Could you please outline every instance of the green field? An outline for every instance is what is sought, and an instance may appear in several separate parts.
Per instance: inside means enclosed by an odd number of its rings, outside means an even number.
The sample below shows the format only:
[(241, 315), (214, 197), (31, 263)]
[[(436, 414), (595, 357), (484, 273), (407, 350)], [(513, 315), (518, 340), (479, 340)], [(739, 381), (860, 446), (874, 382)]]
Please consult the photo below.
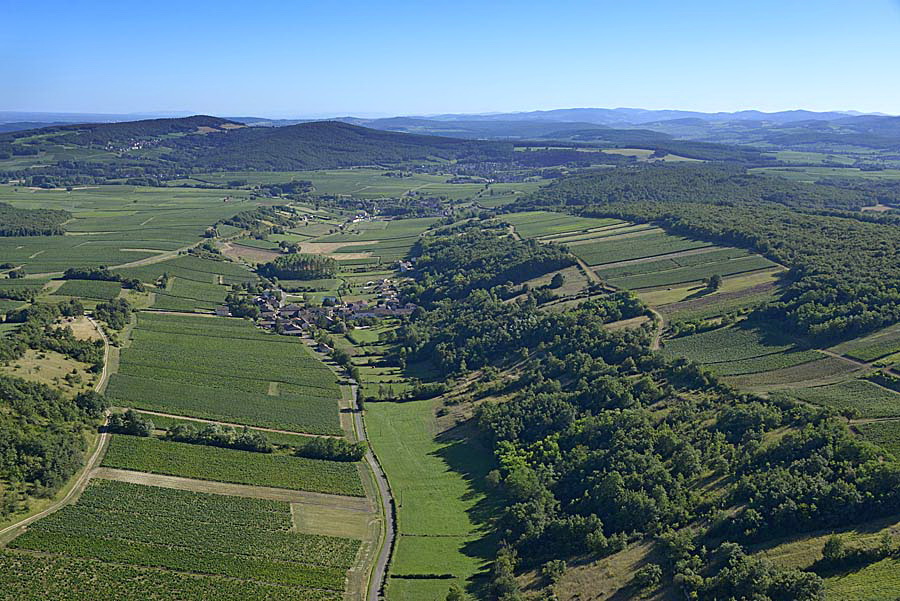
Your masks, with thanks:
[(207, 480), (343, 495), (365, 496), (355, 463), (309, 459), (278, 454), (271, 454), (160, 440), (156, 438), (121, 435), (114, 435), (102, 463), (107, 467)]
[(17, 188), (0, 184), (0, 200), (21, 208), (47, 208), (68, 210), (74, 217), (65, 226), (68, 234), (59, 236), (15, 237), (0, 238), (0, 255), (6, 261), (25, 266), (28, 273), (54, 273), (64, 271), (67, 267), (115, 266), (154, 256), (162, 252), (172, 251), (201, 241), (204, 230), (219, 220), (255, 206), (240, 193), (225, 204), (222, 192), (217, 190), (151, 188), (115, 185), (81, 188), (70, 191)]
[(257, 279), (255, 275), (242, 265), (225, 260), (218, 261), (185, 254), (169, 260), (136, 267), (123, 268), (114, 271), (126, 277), (139, 279), (147, 284), (154, 284), (164, 273), (181, 280), (189, 280), (206, 284), (222, 284), (226, 285), (239, 284)]
[(638, 232), (634, 235), (624, 235), (618, 238), (606, 238), (582, 244), (572, 245), (570, 248), (573, 253), (591, 266), (627, 260), (658, 256), (712, 246), (709, 242), (699, 241), (650, 230), (646, 232)]
[(8, 600), (39, 599), (64, 599), (68, 601), (93, 601), (97, 599), (98, 590), (102, 590), (106, 598), (121, 601), (144, 601), (148, 599), (177, 599), (181, 601), (206, 601), (210, 599), (241, 599), (247, 601), (341, 601), (344, 594), (336, 592), (275, 585), (253, 581), (186, 573), (51, 555), (34, 555), (0, 549), (0, 590), (3, 598)]
[[(244, 180), (251, 185), (284, 183), (303, 180), (312, 181), (317, 194), (348, 196), (354, 198), (373, 198), (398, 197), (413, 191), (430, 196), (444, 196), (453, 201), (474, 197), (484, 190), (484, 184), (472, 183), (450, 184), (446, 182), (451, 176), (414, 173), (402, 178), (385, 176), (386, 170), (363, 168), (278, 172), (237, 172), (192, 174), (189, 180), (174, 180), (173, 184), (184, 182), (199, 182), (223, 185), (236, 180)], [(545, 182), (525, 182), (505, 184), (492, 184), (496, 189), (494, 198), (488, 195), (485, 199), (513, 197), (516, 193), (529, 192)]]
[(884, 329), (867, 336), (849, 341), (836, 346), (830, 349), (862, 361), (873, 361), (900, 352), (900, 325), (896, 325)]
[(827, 599), (838, 601), (896, 601), (900, 596), (900, 559), (888, 558), (869, 565), (858, 571), (843, 575), (834, 576), (826, 579), (826, 591)]
[(566, 232), (584, 231), (589, 229), (623, 223), (621, 220), (606, 218), (586, 218), (560, 213), (541, 211), (514, 213), (501, 216), (501, 220), (514, 226), (517, 233), (524, 238), (536, 238)]
[(668, 340), (665, 343), (664, 354), (671, 356), (683, 356), (699, 363), (712, 364), (737, 361), (789, 352), (794, 353), (799, 352), (795, 344), (776, 333), (739, 326), (732, 326)]
[(417, 237), (430, 226), (438, 222), (439, 218), (423, 218), (405, 219), (386, 221), (371, 221), (352, 224), (344, 232), (323, 236), (314, 240), (318, 242), (351, 242), (399, 240)]
[(372, 445), (387, 475), (396, 501), (399, 536), (390, 575), (404, 575), (445, 573), (454, 575), (452, 579), (389, 579), (387, 593), (388, 601), (417, 601), (443, 598), (452, 583), (464, 584), (485, 569), (493, 551), (492, 542), (486, 539), (486, 530), (476, 522), (475, 515), (488, 510), (484, 495), (477, 489), (489, 468), (489, 457), (463, 436), (437, 435), (434, 415), (435, 401), (415, 401), (402, 403), (367, 403), (366, 423)]
[[(121, 350), (118, 372), (111, 378), (107, 393), (110, 398), (125, 406), (251, 425), (322, 434), (340, 434), (337, 401), (341, 394), (333, 372), (312, 355), (300, 340), (262, 332), (246, 321), (227, 318), (195, 317), (142, 313), (132, 334), (132, 345)], [(274, 381), (277, 394), (269, 394)]]
[(896, 417), (900, 416), (900, 394), (865, 380), (850, 380), (845, 382), (817, 387), (790, 390), (790, 394), (804, 401), (829, 407), (839, 410), (856, 410), (861, 418), (871, 418)]
[(101, 300), (111, 300), (117, 297), (121, 291), (121, 284), (117, 282), (86, 280), (67, 280), (52, 294), (56, 296), (67, 296)]
[(90, 484), (78, 502), (38, 521), (11, 543), (10, 548), (91, 560), (232, 578), (270, 584), (341, 592), (344, 587), (344, 571), (351, 566), (359, 544), (356, 540), (296, 533), (292, 531), (291, 511), (288, 503), (186, 491), (95, 479)]
[(855, 424), (854, 427), (864, 439), (881, 446), (896, 457), (900, 457), (900, 421), (879, 421)]
[[(775, 263), (758, 255), (753, 255), (717, 262), (712, 262), (631, 276), (609, 279), (609, 283), (619, 288), (636, 289), (677, 284), (688, 282), (704, 280), (714, 275), (727, 276), (774, 267)], [(690, 257), (702, 257), (702, 255), (690, 255)]]

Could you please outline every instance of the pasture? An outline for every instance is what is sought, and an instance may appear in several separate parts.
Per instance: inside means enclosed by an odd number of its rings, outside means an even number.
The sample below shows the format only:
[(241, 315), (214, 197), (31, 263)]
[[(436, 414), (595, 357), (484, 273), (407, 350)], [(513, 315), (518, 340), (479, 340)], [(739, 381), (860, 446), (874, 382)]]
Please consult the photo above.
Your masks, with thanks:
[(395, 558), (390, 567), (390, 576), (405, 576), (439, 572), (453, 574), (448, 580), (389, 578), (387, 596), (393, 601), (417, 601), (421, 599), (442, 598), (452, 583), (463, 585), (486, 568), (493, 552), (493, 543), (486, 537), (485, 530), (472, 518), (475, 513), (489, 511), (484, 495), (478, 488), (490, 467), (489, 456), (478, 450), (465, 434), (451, 431), (439, 432), (434, 415), (436, 403), (430, 400), (399, 403), (377, 402), (368, 403), (366, 421), (371, 443), (389, 479), (397, 506), (398, 538)]
[(156, 438), (114, 434), (102, 463), (106, 467), (205, 480), (351, 496), (365, 496), (355, 463), (302, 458), (279, 454), (271, 454), (160, 440)]
[[(337, 403), (340, 393), (335, 375), (310, 352), (300, 340), (262, 332), (246, 321), (228, 318), (196, 317), (141, 313), (129, 347), (122, 349), (118, 371), (111, 379), (107, 393), (109, 397), (124, 406), (249, 425), (321, 434), (341, 434)], [(277, 394), (269, 395), (271, 382), (276, 382)]]

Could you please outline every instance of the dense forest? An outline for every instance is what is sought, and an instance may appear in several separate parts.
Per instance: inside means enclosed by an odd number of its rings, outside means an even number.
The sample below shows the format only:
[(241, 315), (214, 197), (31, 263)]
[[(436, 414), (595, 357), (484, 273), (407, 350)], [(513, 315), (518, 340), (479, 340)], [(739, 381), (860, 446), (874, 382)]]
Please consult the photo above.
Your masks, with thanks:
[[(532, 299), (504, 303), (497, 293), (529, 243), (491, 236), (496, 246), (521, 248), (496, 254), (476, 281), (466, 283), (467, 298), (453, 296), (458, 289), (445, 283), (466, 279), (472, 258), (483, 251), (487, 234), (447, 230), (428, 245), (441, 250), (440, 279), (427, 266), (419, 285), (405, 291), (413, 299), (426, 299), (432, 309), (416, 313), (398, 334), (399, 354), (414, 360), (432, 356), (441, 372), (452, 376), (480, 368), (485, 375), (509, 367), (514, 378), (497, 381), (508, 401), (479, 403), (475, 419), (495, 453), (498, 467), (488, 478), (502, 510), (494, 525), (503, 542), (493, 572), (493, 597), (510, 601), (521, 598), (515, 576), (517, 569), (547, 567), (560, 560), (609, 555), (638, 540), (654, 542), (660, 560), (641, 569), (657, 575), (652, 587), (658, 586), (663, 575), (689, 598), (723, 601), (740, 599), (809, 601), (822, 598), (822, 580), (814, 573), (780, 568), (744, 552), (741, 546), (783, 535), (849, 524), (900, 510), (900, 464), (879, 449), (854, 438), (843, 423), (827, 411), (780, 398), (767, 399), (735, 393), (698, 366), (682, 359), (669, 361), (650, 350), (648, 330), (609, 331), (603, 323), (646, 311), (631, 294), (613, 294), (564, 313), (542, 312)], [(777, 441), (763, 445), (778, 430)]]
[(502, 285), (512, 286), (554, 270), (563, 268), (574, 264), (574, 257), (564, 249), (556, 246), (541, 245), (535, 241), (515, 243), (505, 228), (499, 227), (489, 230), (464, 226), (460, 234), (453, 228), (446, 230), (443, 236), (423, 236), (413, 250), (413, 255), (417, 256), (417, 270), (420, 276), (413, 291), (418, 301), (427, 305), (440, 298), (459, 299), (465, 297), (475, 289), (487, 289)]
[(557, 182), (518, 204), (518, 208), (557, 207), (589, 216), (614, 216), (636, 221), (658, 223), (671, 232), (740, 247), (751, 248), (789, 267), (791, 280), (781, 299), (765, 308), (765, 317), (778, 321), (792, 331), (822, 342), (851, 337), (900, 320), (900, 238), (894, 225), (838, 212), (825, 214), (819, 209), (831, 207), (848, 208), (874, 202), (865, 192), (748, 175), (729, 168), (706, 166), (702, 167), (651, 167), (575, 177)]
[(0, 519), (19, 509), (23, 495), (46, 497), (55, 493), (82, 465), (85, 446), (84, 429), (97, 423), (106, 406), (104, 397), (92, 392), (82, 393), (73, 399), (63, 396), (59, 391), (43, 385), (0, 374)]
[(62, 224), (70, 218), (71, 214), (65, 210), (43, 209), (27, 209), (14, 207), (6, 203), (0, 203), (0, 236), (38, 236), (59, 235), (63, 234), (65, 230)]

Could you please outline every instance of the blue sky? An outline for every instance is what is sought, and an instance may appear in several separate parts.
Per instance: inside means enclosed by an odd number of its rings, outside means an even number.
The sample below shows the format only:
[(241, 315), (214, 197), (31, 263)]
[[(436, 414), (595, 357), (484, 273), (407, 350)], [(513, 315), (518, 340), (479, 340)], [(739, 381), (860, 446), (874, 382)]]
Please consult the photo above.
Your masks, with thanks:
[(528, 110), (570, 107), (628, 107), (716, 110), (852, 109), (900, 114), (900, 0), (767, 0), (515, 1), (286, 1), (278, 2), (182, 1), (0, 0), (4, 24), (0, 41), (0, 110), (111, 112), (183, 111), (234, 116), (320, 116), (421, 114)]

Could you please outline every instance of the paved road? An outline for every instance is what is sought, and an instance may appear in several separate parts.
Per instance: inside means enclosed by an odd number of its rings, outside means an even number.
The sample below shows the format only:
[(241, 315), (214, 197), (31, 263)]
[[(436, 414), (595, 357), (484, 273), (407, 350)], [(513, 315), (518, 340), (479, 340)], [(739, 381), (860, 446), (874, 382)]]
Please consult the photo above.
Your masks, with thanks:
[[(379, 491), (384, 519), (384, 534), (380, 548), (372, 570), (367, 597), (367, 601), (378, 601), (385, 582), (387, 568), (393, 548), (396, 534), (395, 527), (393, 498), (387, 479), (370, 446), (365, 458), (375, 478)], [(367, 441), (367, 437), (362, 412), (357, 410), (358, 406), (358, 385), (354, 382), (351, 387), (355, 426), (360, 440)]]

